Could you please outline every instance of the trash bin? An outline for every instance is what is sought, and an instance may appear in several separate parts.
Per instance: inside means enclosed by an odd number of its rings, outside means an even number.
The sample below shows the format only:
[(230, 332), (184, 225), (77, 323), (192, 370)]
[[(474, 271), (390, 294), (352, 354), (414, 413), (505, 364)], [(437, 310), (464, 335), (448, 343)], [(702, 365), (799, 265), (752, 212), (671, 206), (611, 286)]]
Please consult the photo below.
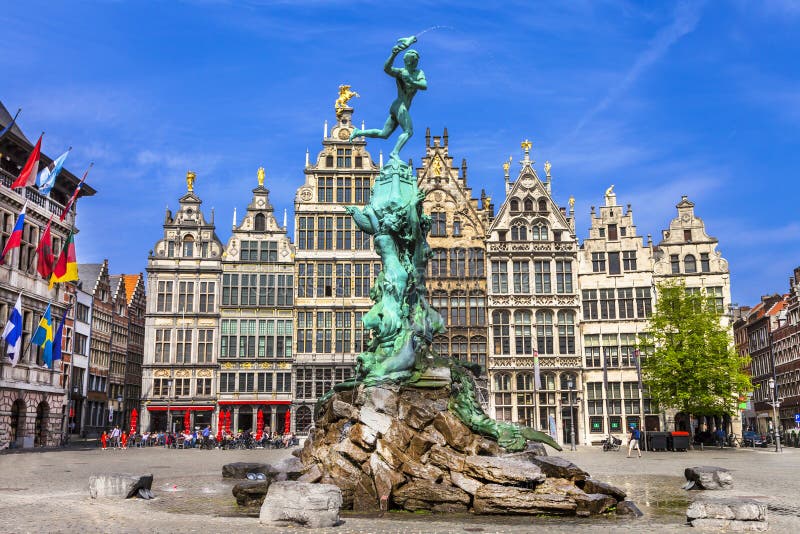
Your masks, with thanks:
[(671, 441), (672, 443), (670, 449), (674, 451), (687, 451), (689, 447), (689, 433), (684, 431), (676, 431), (671, 433)]
[(667, 438), (668, 434), (665, 432), (647, 432), (647, 446), (648, 450), (655, 451), (667, 451)]

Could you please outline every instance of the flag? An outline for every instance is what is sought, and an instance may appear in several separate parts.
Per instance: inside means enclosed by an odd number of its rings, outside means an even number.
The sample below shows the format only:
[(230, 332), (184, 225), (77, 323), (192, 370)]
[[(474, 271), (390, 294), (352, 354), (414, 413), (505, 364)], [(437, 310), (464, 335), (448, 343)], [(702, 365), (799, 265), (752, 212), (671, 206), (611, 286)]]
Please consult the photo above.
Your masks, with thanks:
[(536, 390), (540, 390), (542, 386), (541, 381), (540, 371), (539, 358), (538, 350), (534, 350), (534, 384)]
[(6, 242), (3, 252), (0, 255), (0, 264), (4, 264), (6, 255), (12, 250), (20, 246), (21, 244), (24, 227), (25, 215), (27, 199), (18, 217), (14, 227)]
[(54, 267), (50, 280), (49, 288), (52, 289), (53, 284), (58, 283), (79, 280), (77, 263), (74, 242), (74, 235), (71, 231), (66, 240), (61, 253)]
[(11, 189), (29, 186), (35, 184), (39, 165), (41, 144), (43, 133), (38, 140), (25, 165), (15, 181), (11, 186)]
[(21, 292), (18, 297), (15, 305), (11, 312), (7, 323), (2, 334), (2, 338), (8, 343), (7, 352), (13, 367), (17, 364), (19, 360), (22, 341), (23, 325), (23, 321), (21, 305)]
[(64, 220), (72, 205), (75, 201), (87, 176), (89, 171), (92, 167), (94, 163), (90, 163), (81, 180), (75, 190), (73, 194), (68, 201), (60, 217), (60, 221), (64, 221)]
[(31, 343), (39, 346), (44, 349), (43, 359), (45, 364), (48, 368), (52, 368), (53, 350), (53, 331), (52, 322), (51, 307), (49, 303), (31, 339)]
[(38, 176), (36, 182), (40, 193), (44, 195), (48, 195), (55, 184), (56, 177), (58, 176), (71, 149), (71, 146), (69, 149), (41, 171)]
[(634, 356), (636, 365), (638, 382), (638, 387), (639, 391), (643, 391), (641, 367), (640, 354), (639, 348), (634, 351)]
[(14, 116), (12, 120), (0, 133), (0, 139), (2, 139), (7, 132), (13, 127), (18, 116), (21, 111), (21, 108), (19, 108)]
[(68, 306), (65, 311), (61, 321), (53, 338), (53, 342), (52, 359), (54, 361), (62, 359), (62, 345), (63, 329), (66, 318), (70, 308), (70, 306)]
[(50, 277), (53, 271), (54, 263), (54, 257), (52, 249), (52, 241), (50, 228), (52, 220), (52, 216), (51, 216), (37, 246), (37, 271), (46, 281)]

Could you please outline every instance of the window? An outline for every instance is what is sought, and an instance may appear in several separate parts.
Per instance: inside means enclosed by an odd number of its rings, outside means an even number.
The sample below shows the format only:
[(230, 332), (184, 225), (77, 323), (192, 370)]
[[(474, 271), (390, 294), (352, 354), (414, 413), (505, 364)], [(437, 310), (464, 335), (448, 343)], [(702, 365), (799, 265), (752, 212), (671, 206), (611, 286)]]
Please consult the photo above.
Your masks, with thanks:
[(82, 334), (76, 333), (74, 335), (74, 353), (80, 355), (87, 355), (88, 337)]
[(724, 308), (723, 287), (719, 286), (705, 288), (708, 298), (712, 299), (715, 311), (720, 314), (724, 312)]
[(242, 306), (257, 306), (258, 279), (258, 274), (240, 274), (239, 299), (239, 304)]
[(317, 221), (317, 237), (316, 248), (322, 250), (333, 250), (333, 231), (334, 217), (319, 217)]
[(537, 294), (548, 293), (552, 293), (550, 270), (550, 261), (534, 261), (535, 285), (535, 291)]
[(575, 354), (575, 324), (574, 314), (572, 311), (562, 310), (557, 314), (558, 322), (559, 346), (559, 354)]
[(495, 412), (496, 419), (502, 421), (511, 421), (512, 417), (512, 408), (511, 379), (510, 375), (503, 373), (494, 376), (494, 391), (496, 392), (494, 396)]
[(485, 325), (485, 298), (482, 292), (472, 292), (469, 297), (469, 313), (470, 319), (469, 324), (472, 326), (481, 326)]
[(264, 214), (259, 213), (254, 216), (254, 230), (258, 232), (262, 232), (266, 230), (266, 220)]
[[(281, 393), (287, 393), (291, 392), (291, 373), (285, 372), (279, 372), (275, 374), (275, 381), (276, 383), (275, 388), (276, 392)], [(328, 389), (333, 386), (331, 385)]]
[(335, 352), (340, 354), (351, 352), (352, 331), (351, 326), (351, 313), (348, 311), (344, 312), (335, 312)]
[(467, 339), (462, 336), (455, 336), (452, 340), (450, 353), (451, 357), (456, 359), (460, 361), (468, 361), (468, 346)]
[(159, 281), (157, 287), (157, 312), (172, 312), (173, 281)]
[(211, 363), (213, 359), (213, 329), (198, 329), (198, 346), (197, 363)]
[(200, 282), (199, 285), (200, 292), (199, 297), (199, 313), (213, 313), (215, 310), (215, 282)]
[(220, 389), (220, 393), (232, 393), (236, 392), (236, 373), (223, 372), (219, 374)]
[(571, 261), (565, 260), (556, 260), (556, 292), (560, 294), (569, 293), (573, 293), (573, 288), (572, 265)]
[(299, 217), (298, 224), (298, 249), (310, 250), (314, 248), (314, 243), (313, 239), (314, 233), (314, 217)]
[(221, 347), (220, 358), (232, 358), (236, 357), (237, 339), (238, 324), (236, 320), (229, 320), (223, 319), (221, 322)]
[(709, 254), (707, 253), (701, 253), (701, 272), (705, 273), (710, 272), (710, 267)]
[(608, 252), (608, 257), (609, 275), (621, 274), (620, 267), (620, 252)]
[(363, 157), (361, 156), (355, 156), (355, 167), (358, 168), (363, 168)]
[(608, 240), (618, 240), (617, 224), (609, 224), (608, 227)]
[(531, 235), (532, 240), (539, 241), (544, 241), (548, 240), (548, 228), (544, 223), (540, 222), (533, 225), (531, 229), (532, 237)]
[(194, 238), (190, 235), (186, 235), (183, 241), (183, 257), (190, 258), (194, 256)]
[(450, 250), (450, 277), (463, 278), (466, 276), (466, 250), (462, 248), (455, 248)]
[(76, 320), (81, 321), (85, 323), (89, 323), (89, 307), (86, 305), (79, 302), (76, 305)]
[(524, 210), (527, 212), (532, 212), (533, 210), (533, 202), (530, 198), (526, 198), (524, 202)]
[(191, 363), (192, 341), (192, 330), (188, 329), (178, 329), (176, 333), (177, 334), (176, 341), (176, 363)]
[(360, 204), (365, 204), (369, 202), (370, 198), (370, 192), (371, 186), (369, 177), (355, 177), (355, 203)]
[(679, 255), (675, 254), (671, 255), (670, 254), (671, 273), (674, 274), (679, 274), (680, 272), (680, 264)]
[(244, 358), (251, 359), (256, 357), (256, 320), (243, 320), (245, 319), (239, 321), (238, 355), (239, 358)]
[(448, 297), (446, 292), (442, 291), (434, 291), (431, 298), (431, 306), (438, 311), (439, 311), (445, 324), (447, 324), (448, 316), (447, 309), (448, 311)]
[(636, 250), (632, 251), (622, 251), (623, 263), (623, 269), (626, 271), (634, 271), (637, 269)]
[(336, 186), (336, 199), (337, 203), (345, 203), (350, 204), (352, 201), (352, 177), (348, 176), (341, 176), (336, 179), (337, 188)]
[(191, 379), (187, 378), (178, 378), (174, 380), (174, 395), (177, 397), (187, 397), (191, 395), (190, 388), (191, 383)]
[(240, 260), (244, 262), (254, 262), (258, 261), (258, 255), (259, 241), (254, 241), (242, 240), (241, 243)]
[(352, 268), (352, 264), (348, 263), (336, 263), (336, 297), (350, 297), (351, 292)]
[[(587, 382), (586, 386), (587, 404), (588, 415), (603, 415), (603, 393), (602, 382)], [(600, 419), (601, 423), (600, 430), (602, 430), (602, 416)], [(591, 432), (597, 432), (593, 427)]]
[(605, 252), (593, 252), (592, 255), (592, 272), (598, 273), (599, 272), (606, 272), (605, 261)]
[[(261, 372), (257, 374), (257, 391), (260, 393), (271, 393), (273, 390), (273, 373)], [(310, 371), (306, 370), (308, 372), (310, 377)], [(309, 394), (310, 397), (310, 391)]]
[(487, 345), (485, 337), (474, 337), (470, 339), (470, 362), (479, 364), (484, 370), (486, 366)]
[(322, 177), (318, 179), (317, 184), (318, 202), (333, 202), (333, 177)]
[(341, 149), (337, 149), (337, 161), (336, 166), (342, 168), (347, 168), (352, 167), (352, 149)]
[(586, 366), (588, 368), (598, 368), (602, 366), (600, 354), (600, 339), (599, 334), (589, 334), (584, 336), (584, 346)]
[(316, 328), (316, 345), (315, 349), (317, 353), (324, 353), (328, 354), (332, 352), (332, 333), (333, 335), (332, 324), (333, 316), (332, 312), (317, 312), (316, 317), (317, 323)]
[(503, 261), (491, 261), (492, 277), (492, 292), (496, 294), (502, 294), (508, 292), (507, 262)]
[(511, 241), (525, 241), (528, 239), (527, 234), (527, 227), (522, 223), (517, 223), (511, 226)]
[(453, 296), (450, 297), (450, 321), (448, 324), (452, 326), (467, 326), (467, 296), (462, 292), (455, 292)]
[(313, 316), (313, 312), (297, 312), (297, 353), (309, 353), (313, 352), (312, 344)]
[(630, 319), (635, 318), (634, 311), (634, 305), (633, 288), (618, 288), (617, 293), (618, 301), (617, 305), (620, 319)]
[(340, 216), (336, 218), (336, 250), (348, 250), (352, 249), (352, 219), (349, 215), (344, 217)]
[(605, 237), (606, 235), (605, 227), (601, 227), (600, 229), (599, 227), (599, 237)]
[(600, 289), (600, 319), (616, 319), (615, 300), (615, 293), (614, 289)]
[(640, 288), (636, 288), (636, 298), (637, 314), (639, 318), (648, 318), (652, 313), (652, 307), (651, 296), (649, 287), (644, 287)]
[(318, 297), (329, 297), (333, 296), (333, 264), (329, 263), (317, 263), (317, 277), (316, 282), (317, 286), (316, 295)]
[(692, 234), (691, 229), (684, 229), (683, 232), (685, 241), (690, 243), (692, 240)]
[(181, 281), (179, 284), (179, 292), (178, 311), (179, 313), (192, 312), (194, 311), (194, 282), (189, 282)]
[(494, 352), (495, 354), (510, 355), (510, 312), (503, 310), (493, 312), (492, 317), (493, 327), (493, 336)]
[(582, 290), (583, 316), (584, 320), (598, 319), (598, 309), (597, 290)]
[(354, 263), (354, 296), (359, 297), (368, 297), (369, 293), (371, 280), (370, 277), (370, 263)]
[(325, 157), (325, 166), (328, 168), (332, 168), (333, 166), (333, 156), (331, 155), (329, 155)]
[(685, 256), (684, 261), (684, 272), (688, 274), (695, 273), (697, 272), (696, 257), (690, 254)]
[(636, 343), (636, 335), (631, 333), (620, 333), (620, 353), (621, 365), (624, 367), (633, 367), (636, 365), (634, 353), (636, 349), (635, 347)]
[(539, 353), (546, 354), (553, 354), (554, 350), (553, 325), (553, 315), (551, 311), (547, 310), (541, 310), (536, 313), (537, 341), (537, 348)]
[(538, 211), (541, 212), (547, 212), (547, 204), (546, 199), (542, 198), (538, 200)]
[(513, 198), (510, 202), (510, 211), (513, 212), (519, 212), (519, 200), (515, 198)]
[(453, 236), (457, 237), (461, 236), (461, 223), (460, 219), (456, 218), (454, 218), (453, 225)]
[(447, 277), (447, 251), (444, 249), (434, 249), (432, 252), (432, 257), (430, 261), (430, 267), (431, 277)]
[[(622, 413), (622, 404), (621, 383), (617, 382), (609, 382), (607, 392), (608, 400), (608, 408), (609, 414), (618, 415)], [(620, 423), (617, 421), (617, 430), (619, 430)], [(612, 429), (615, 423), (611, 422)], [(618, 418), (609, 418), (612, 419), (620, 419)]]
[(520, 294), (521, 293), (530, 293), (529, 276), (529, 262), (527, 261), (513, 261), (513, 279), (514, 293)]
[(615, 368), (619, 366), (618, 345), (617, 334), (602, 334), (603, 355), (608, 368), (614, 367)]
[(529, 354), (533, 354), (533, 346), (531, 322), (531, 312), (527, 311), (516, 311), (514, 314), (515, 349), (516, 355)]
[(196, 383), (196, 396), (210, 396), (212, 393), (211, 385), (212, 379), (210, 378), (197, 378)]
[(620, 227), (620, 235), (622, 236), (626, 236), (627, 232), (627, 228), (625, 227)]
[(472, 278), (484, 278), (485, 274), (484, 269), (484, 250), (479, 248), (471, 248), (468, 252), (468, 264), (469, 276)]
[[(171, 383), (170, 379), (158, 378), (153, 379), (152, 395), (155, 397), (162, 397), (171, 395)], [(89, 386), (89, 390), (98, 391), (103, 391), (98, 384), (101, 377), (94, 375), (90, 375)]]
[(260, 241), (260, 261), (265, 262), (274, 263), (278, 261), (278, 243), (275, 241)]
[[(314, 265), (311, 263), (297, 263), (298, 275), (298, 297), (305, 298), (313, 298), (314, 294), (313, 289), (313, 269)], [(223, 304), (224, 302), (224, 295), (223, 297)], [(356, 296), (362, 296), (357, 294)]]
[(431, 212), (431, 230), (430, 235), (433, 237), (442, 237), (446, 236), (446, 214), (443, 212)]
[(155, 334), (155, 342), (154, 363), (170, 363), (171, 359), (171, 330), (167, 329), (156, 329)]
[(239, 392), (249, 393), (254, 392), (255, 388), (255, 373), (251, 372), (245, 372), (239, 374)]

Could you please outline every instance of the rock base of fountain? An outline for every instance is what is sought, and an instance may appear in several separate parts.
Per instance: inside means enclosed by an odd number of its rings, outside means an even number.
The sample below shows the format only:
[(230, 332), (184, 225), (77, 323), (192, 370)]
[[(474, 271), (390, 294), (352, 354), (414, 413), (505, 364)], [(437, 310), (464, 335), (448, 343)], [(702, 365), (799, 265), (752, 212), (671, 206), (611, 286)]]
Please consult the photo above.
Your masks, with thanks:
[(315, 424), (303, 449), (296, 453), (303, 465), (303, 473), (298, 481), (334, 484), (342, 490), (343, 508), (363, 512), (393, 509), (457, 513), (470, 511), (483, 514), (542, 514), (587, 516), (607, 512), (626, 497), (622, 490), (590, 478), (588, 473), (563, 458), (547, 456), (543, 445), (536, 443), (528, 451), (508, 453), (493, 440), (475, 433), (448, 410), (450, 387), (424, 388), (394, 385), (358, 386), (350, 390), (336, 392), (319, 405)]

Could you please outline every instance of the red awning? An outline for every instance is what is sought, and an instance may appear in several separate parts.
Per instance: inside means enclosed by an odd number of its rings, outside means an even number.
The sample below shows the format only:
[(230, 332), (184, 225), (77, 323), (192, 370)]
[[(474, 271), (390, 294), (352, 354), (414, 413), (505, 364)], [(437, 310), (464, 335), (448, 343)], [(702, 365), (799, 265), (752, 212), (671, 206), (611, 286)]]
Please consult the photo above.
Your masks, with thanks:
[(219, 401), (218, 404), (221, 405), (290, 405), (292, 401), (276, 400), (238, 400), (236, 401)]
[[(212, 411), (215, 409), (214, 406), (170, 406), (168, 411)], [(147, 406), (148, 411), (167, 411), (169, 407), (165, 406)]]

